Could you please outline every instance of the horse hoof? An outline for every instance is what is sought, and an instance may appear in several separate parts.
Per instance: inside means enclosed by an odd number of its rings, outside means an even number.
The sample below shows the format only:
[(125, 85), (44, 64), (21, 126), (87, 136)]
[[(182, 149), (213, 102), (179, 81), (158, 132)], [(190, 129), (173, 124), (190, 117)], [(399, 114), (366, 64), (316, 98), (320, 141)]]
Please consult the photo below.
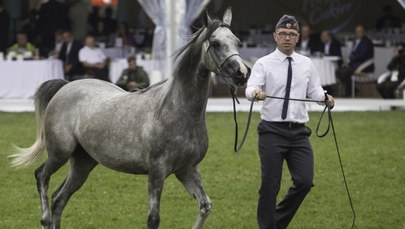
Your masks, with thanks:
[(41, 219), (41, 221), (42, 229), (51, 229), (51, 221), (47, 219)]

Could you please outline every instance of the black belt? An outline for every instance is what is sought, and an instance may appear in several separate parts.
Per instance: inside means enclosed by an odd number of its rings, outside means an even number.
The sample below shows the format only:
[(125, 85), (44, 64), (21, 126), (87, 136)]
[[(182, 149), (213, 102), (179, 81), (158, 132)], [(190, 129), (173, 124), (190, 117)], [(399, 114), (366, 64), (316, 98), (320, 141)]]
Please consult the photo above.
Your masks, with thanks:
[(305, 127), (305, 123), (288, 122), (287, 122), (269, 122), (277, 125), (279, 125), (289, 128), (298, 128)]

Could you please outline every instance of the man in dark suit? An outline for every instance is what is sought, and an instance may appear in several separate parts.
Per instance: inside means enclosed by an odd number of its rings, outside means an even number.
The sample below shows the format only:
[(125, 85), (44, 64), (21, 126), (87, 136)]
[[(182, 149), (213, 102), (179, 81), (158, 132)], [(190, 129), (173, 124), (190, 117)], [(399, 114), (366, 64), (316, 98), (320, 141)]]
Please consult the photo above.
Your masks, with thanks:
[(319, 40), (319, 33), (318, 35), (314, 34), (312, 34), (309, 25), (304, 25), (301, 27), (299, 40), (296, 46), (301, 54), (309, 56), (309, 55), (313, 55), (315, 52), (319, 51), (321, 44)]
[[(319, 51), (325, 55), (323, 56), (332, 56), (339, 57), (339, 60), (337, 60), (337, 64), (340, 66), (342, 63), (342, 59), (341, 44), (338, 40), (334, 38), (329, 30), (323, 30), (321, 33), (320, 39), (322, 44), (320, 47)], [(335, 88), (334, 85), (323, 85), (324, 89), (328, 91), (328, 93), (334, 95)]]
[(82, 64), (79, 60), (79, 54), (78, 54), (80, 50), (83, 46), (80, 42), (74, 39), (71, 32), (69, 31), (64, 31), (62, 36), (63, 36), (64, 43), (63, 44), (60, 52), (58, 58), (63, 61), (64, 65), (64, 70), (65, 78), (68, 80), (72, 80), (77, 79), (84, 75), (84, 69)]
[[(336, 70), (336, 75), (344, 85), (345, 89), (343, 96), (349, 97), (351, 93), (351, 77), (355, 71), (361, 64), (370, 59), (374, 58), (374, 49), (372, 41), (366, 36), (366, 28), (362, 25), (357, 25), (355, 31), (356, 35), (356, 39), (354, 44), (349, 58), (349, 62), (344, 61), (341, 67)], [(374, 64), (372, 64), (362, 71), (368, 73), (374, 71)]]
[(341, 44), (338, 40), (334, 38), (329, 30), (324, 30), (323, 32), (322, 30), (321, 37), (322, 47), (320, 51), (326, 56), (336, 56), (342, 59)]

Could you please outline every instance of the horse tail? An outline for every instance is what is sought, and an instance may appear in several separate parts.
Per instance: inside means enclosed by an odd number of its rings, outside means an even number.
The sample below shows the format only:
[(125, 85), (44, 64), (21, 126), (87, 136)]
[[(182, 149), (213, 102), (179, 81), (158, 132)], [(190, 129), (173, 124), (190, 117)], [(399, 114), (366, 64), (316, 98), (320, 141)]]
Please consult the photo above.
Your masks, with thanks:
[(13, 154), (9, 156), (13, 160), (11, 162), (12, 166), (17, 167), (24, 167), (29, 165), (37, 159), (40, 154), (44, 151), (45, 147), (44, 119), (44, 114), (47, 106), (53, 97), (62, 87), (69, 82), (65, 80), (58, 79), (56, 80), (50, 80), (43, 83), (41, 85), (38, 89), (35, 94), (34, 100), (36, 117), (37, 127), (36, 140), (32, 146), (28, 148), (22, 148), (14, 146)]

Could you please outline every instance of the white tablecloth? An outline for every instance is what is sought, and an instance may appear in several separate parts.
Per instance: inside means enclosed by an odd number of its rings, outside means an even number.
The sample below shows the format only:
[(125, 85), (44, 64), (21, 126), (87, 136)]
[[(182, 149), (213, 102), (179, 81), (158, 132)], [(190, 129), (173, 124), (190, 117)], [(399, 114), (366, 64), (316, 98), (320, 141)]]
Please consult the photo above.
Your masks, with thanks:
[[(109, 69), (109, 77), (112, 83), (116, 83), (118, 80), (123, 70), (128, 67), (128, 64), (127, 59), (115, 59), (110, 62)], [(151, 83), (151, 84), (156, 83), (151, 79), (153, 64), (151, 60), (144, 60), (140, 59), (138, 60), (137, 61), (137, 65), (143, 67), (143, 68), (149, 76)]]
[(102, 48), (102, 52), (109, 58), (112, 59), (116, 59), (127, 58), (130, 54), (131, 56), (131, 48), (127, 47), (111, 47), (109, 48)]
[(335, 72), (338, 66), (337, 65), (337, 59), (324, 57), (326, 58), (316, 58), (312, 57), (311, 59), (314, 65), (318, 72), (320, 78), (320, 82), (322, 86), (336, 84), (336, 77)]
[(27, 61), (0, 61), (0, 98), (32, 98), (34, 95), (37, 88), (44, 82), (48, 80), (55, 79), (64, 79), (63, 68), (63, 63), (59, 60), (29, 60)]

